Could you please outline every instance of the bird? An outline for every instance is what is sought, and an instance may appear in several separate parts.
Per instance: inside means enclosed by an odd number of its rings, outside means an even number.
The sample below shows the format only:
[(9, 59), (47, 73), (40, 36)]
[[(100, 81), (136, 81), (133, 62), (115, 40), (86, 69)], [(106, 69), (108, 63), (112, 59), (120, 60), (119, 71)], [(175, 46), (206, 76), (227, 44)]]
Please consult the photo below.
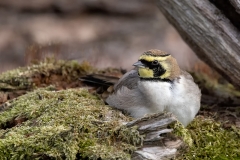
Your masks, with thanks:
[(113, 107), (126, 112), (131, 116), (135, 118), (140, 118), (147, 114), (151, 114), (161, 112), (171, 112), (177, 119), (180, 122), (186, 127), (194, 118), (198, 112), (200, 108), (201, 91), (198, 86), (194, 81), (192, 77), (188, 72), (181, 70), (176, 60), (172, 55), (160, 50), (156, 49), (152, 49), (143, 53), (139, 58), (137, 62), (133, 64), (134, 68), (126, 73), (112, 86), (106, 90), (110, 93), (105, 95), (105, 102), (109, 105)]

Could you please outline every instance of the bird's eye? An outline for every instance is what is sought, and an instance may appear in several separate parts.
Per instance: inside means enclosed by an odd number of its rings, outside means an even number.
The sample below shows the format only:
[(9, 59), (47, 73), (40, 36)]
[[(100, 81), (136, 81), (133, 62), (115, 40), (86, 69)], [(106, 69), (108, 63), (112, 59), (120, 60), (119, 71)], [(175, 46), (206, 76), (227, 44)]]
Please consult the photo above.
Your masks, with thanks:
[(158, 65), (158, 61), (156, 60), (155, 59), (152, 63), (152, 65)]

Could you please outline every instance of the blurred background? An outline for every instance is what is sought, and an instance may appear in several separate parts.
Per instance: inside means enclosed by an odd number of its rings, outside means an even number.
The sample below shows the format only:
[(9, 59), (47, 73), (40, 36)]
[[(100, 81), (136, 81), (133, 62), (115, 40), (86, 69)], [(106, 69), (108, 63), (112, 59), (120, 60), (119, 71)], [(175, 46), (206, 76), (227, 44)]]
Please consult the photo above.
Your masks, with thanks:
[(84, 60), (88, 61), (93, 65), (100, 68), (111, 67), (120, 67), (126, 69), (132, 68), (132, 65), (144, 51), (151, 49), (160, 49), (166, 51), (175, 56), (179, 63), (180, 67), (187, 70), (191, 70), (200, 61), (189, 47), (183, 41), (176, 31), (167, 21), (156, 6), (153, 0), (58, 0), (37, 0), (33, 1), (25, 0), (18, 1), (14, 0), (0, 0), (0, 73), (9, 69), (27, 65), (32, 61), (43, 59), (44, 57), (53, 55), (59, 59), (76, 60), (80, 62)]

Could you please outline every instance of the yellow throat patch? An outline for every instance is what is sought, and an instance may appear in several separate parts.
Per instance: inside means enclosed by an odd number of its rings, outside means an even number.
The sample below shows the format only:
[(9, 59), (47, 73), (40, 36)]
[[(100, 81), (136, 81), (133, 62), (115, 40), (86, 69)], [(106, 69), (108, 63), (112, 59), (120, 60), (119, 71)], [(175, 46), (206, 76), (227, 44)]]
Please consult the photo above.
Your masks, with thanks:
[(153, 70), (152, 70), (148, 68), (139, 68), (138, 71), (140, 77), (143, 78), (154, 78), (154, 75)]

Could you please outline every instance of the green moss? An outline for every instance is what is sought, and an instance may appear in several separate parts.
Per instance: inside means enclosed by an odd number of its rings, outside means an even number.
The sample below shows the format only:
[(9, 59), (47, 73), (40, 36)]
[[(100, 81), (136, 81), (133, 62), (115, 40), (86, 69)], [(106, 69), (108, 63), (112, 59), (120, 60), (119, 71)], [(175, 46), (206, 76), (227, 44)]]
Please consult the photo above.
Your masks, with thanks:
[[(84, 62), (80, 64), (76, 61), (63, 61), (59, 60), (57, 61), (53, 59), (46, 59), (45, 61), (25, 67), (20, 67), (20, 68), (5, 72), (0, 75), (0, 90), (9, 90), (32, 89), (34, 86), (38, 86), (42, 84), (53, 84), (64, 79), (65, 82), (68, 82), (73, 81), (78, 79), (80, 75), (83, 75), (87, 73), (91, 73), (94, 69), (86, 62)], [(58, 76), (60, 77), (55, 77)]]
[(182, 138), (182, 139), (187, 145), (191, 147), (193, 143), (193, 140), (187, 128), (186, 128), (179, 122), (175, 123), (170, 127), (173, 129), (173, 134), (177, 136)]
[(240, 144), (240, 130), (233, 127), (230, 129), (224, 129), (221, 125), (221, 124), (217, 122), (212, 119), (205, 118), (201, 116), (199, 116), (195, 118), (195, 120), (190, 124), (189, 124), (187, 128), (193, 140), (193, 144), (188, 150), (185, 154), (181, 155), (178, 159), (187, 159), (191, 160), (194, 159), (198, 160), (207, 159), (223, 160), (236, 159), (240, 159), (240, 152), (239, 148)]
[[(58, 91), (48, 91), (44, 89), (39, 89), (19, 97), (11, 102), (12, 107), (5, 111), (0, 113), (0, 124), (2, 128), (0, 131), (0, 159), (24, 159), (43, 158), (45, 157), (57, 159), (74, 159), (78, 156), (83, 158), (87, 157), (91, 159), (96, 159), (101, 157), (101, 159), (130, 159), (130, 154), (137, 148), (135, 147), (142, 144), (142, 138), (135, 128), (125, 128), (122, 123), (131, 120), (120, 112), (104, 105), (103, 101), (99, 100), (96, 96), (89, 94), (87, 90), (81, 89), (73, 89)], [(21, 118), (27, 120), (11, 128), (3, 129), (9, 127), (9, 122), (16, 120)]]

